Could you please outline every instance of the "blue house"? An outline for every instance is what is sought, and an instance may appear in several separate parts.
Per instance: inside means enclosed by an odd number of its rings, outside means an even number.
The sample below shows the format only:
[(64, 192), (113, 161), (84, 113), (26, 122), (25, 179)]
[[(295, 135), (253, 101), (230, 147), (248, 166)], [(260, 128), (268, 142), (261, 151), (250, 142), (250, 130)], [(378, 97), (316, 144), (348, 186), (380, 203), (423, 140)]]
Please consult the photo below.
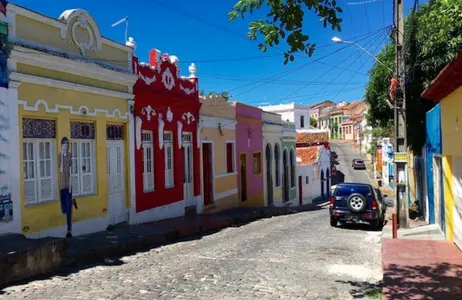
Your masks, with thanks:
[(426, 113), (426, 147), (425, 155), (427, 190), (428, 223), (433, 224), (439, 224), (444, 233), (445, 231), (445, 214), (444, 201), (443, 184), (442, 161), (441, 153), (442, 153), (441, 117), (441, 111), (439, 103), (431, 110)]

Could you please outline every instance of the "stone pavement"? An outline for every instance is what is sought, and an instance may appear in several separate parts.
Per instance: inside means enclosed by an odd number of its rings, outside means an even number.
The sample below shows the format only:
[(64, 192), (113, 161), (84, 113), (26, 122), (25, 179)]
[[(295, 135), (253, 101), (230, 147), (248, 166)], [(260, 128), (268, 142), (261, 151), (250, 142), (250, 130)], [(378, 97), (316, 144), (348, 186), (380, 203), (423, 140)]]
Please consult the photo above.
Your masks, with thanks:
[(249, 299), (280, 300), (285, 299), (334, 300), (370, 299), (369, 295), (377, 297), (381, 291), (379, 283), (382, 278), (380, 232), (372, 231), (368, 226), (361, 224), (330, 227), (328, 208), (263, 219), (241, 226), (231, 226), (213, 234), (190, 237), (181, 241), (120, 256), (109, 257), (94, 264), (65, 269), (36, 280), (20, 283), (0, 289), (0, 300), (100, 300), (203, 299), (244, 300)]
[[(32, 240), (20, 239), (23, 243), (18, 243), (18, 236), (0, 244), (0, 270), (8, 270), (8, 272), (1, 272), (0, 286), (20, 280), (24, 280), (36, 276), (53, 272), (64, 267), (75, 267), (102, 261), (112, 256), (117, 256), (156, 247), (177, 241), (183, 238), (212, 233), (230, 226), (239, 226), (260, 219), (306, 211), (321, 209), (327, 203), (314, 203), (296, 207), (238, 208), (212, 215), (186, 216), (133, 226), (117, 227), (110, 230), (66, 239), (52, 239), (53, 245), (47, 240), (46, 244), (38, 240)], [(43, 246), (49, 255), (44, 258)], [(59, 245), (59, 251), (55, 251), (56, 245)], [(10, 245), (17, 245), (13, 249)], [(33, 268), (29, 266), (37, 266)]]
[(432, 299), (453, 300), (462, 299), (462, 253), (453, 243), (446, 241), (416, 240), (405, 239), (384, 239), (382, 246), (383, 284), (383, 299), (401, 299), (405, 300), (422, 299)]

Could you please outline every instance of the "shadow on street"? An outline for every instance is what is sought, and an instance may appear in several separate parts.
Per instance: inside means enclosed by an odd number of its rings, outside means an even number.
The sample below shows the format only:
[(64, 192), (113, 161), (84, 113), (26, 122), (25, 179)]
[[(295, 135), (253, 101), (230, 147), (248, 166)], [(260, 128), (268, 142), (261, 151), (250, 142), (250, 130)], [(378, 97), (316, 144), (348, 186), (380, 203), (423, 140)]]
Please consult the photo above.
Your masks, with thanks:
[(349, 281), (341, 280), (335, 280), (337, 282), (350, 285), (352, 287), (349, 292), (351, 296), (355, 299), (382, 299), (382, 282), (373, 283), (369, 282), (357, 281), (347, 280)]

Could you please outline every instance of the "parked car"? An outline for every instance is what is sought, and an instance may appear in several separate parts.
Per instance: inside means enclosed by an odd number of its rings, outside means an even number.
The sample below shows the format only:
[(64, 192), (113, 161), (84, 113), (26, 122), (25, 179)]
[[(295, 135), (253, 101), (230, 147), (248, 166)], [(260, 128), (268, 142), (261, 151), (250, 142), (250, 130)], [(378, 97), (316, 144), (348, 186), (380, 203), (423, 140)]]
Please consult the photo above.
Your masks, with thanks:
[(330, 200), (330, 206), (329, 210), (330, 214), (330, 223), (332, 227), (336, 227), (338, 223), (343, 224), (347, 222), (367, 222), (375, 229), (382, 229), (385, 220), (386, 204), (384, 200), (387, 195), (382, 195), (381, 191), (372, 187), (370, 184), (356, 183), (338, 183)]
[(364, 161), (361, 159), (357, 159), (357, 158), (352, 160), (352, 165), (353, 169), (366, 169), (366, 167)]

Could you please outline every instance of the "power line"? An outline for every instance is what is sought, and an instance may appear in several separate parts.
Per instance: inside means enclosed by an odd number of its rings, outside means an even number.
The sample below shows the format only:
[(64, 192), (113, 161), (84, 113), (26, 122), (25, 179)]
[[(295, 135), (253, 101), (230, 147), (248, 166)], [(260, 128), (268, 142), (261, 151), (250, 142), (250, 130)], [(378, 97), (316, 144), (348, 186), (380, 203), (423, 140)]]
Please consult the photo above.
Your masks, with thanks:
[[(330, 84), (334, 81), (344, 73), (344, 71), (341, 71), (336, 77), (332, 78), (330, 82), (327, 84), (326, 84), (319, 90), (312, 96), (314, 96), (318, 94), (322, 91)], [(350, 64), (348, 67), (348, 68), (352, 66), (358, 59), (359, 61), (359, 57), (351, 63)], [(380, 37), (380, 35), (379, 34), (376, 38), (375, 36), (374, 42), (378, 40)], [(362, 50), (358, 48), (356, 51), (362, 51)], [(361, 53), (364, 55), (364, 52)], [(338, 95), (337, 93), (336, 97)]]
[[(332, 98), (334, 100), (342, 91), (351, 81), (356, 76), (352, 76), (347, 83), (345, 83), (341, 90)], [(377, 46), (373, 52), (377, 51), (377, 50), (387, 38), (387, 36), (385, 36), (380, 42)], [(362, 63), (362, 64), (358, 69), (358, 70), (362, 68), (367, 61), (366, 61)]]
[[(339, 52), (349, 47), (345, 46), (341, 48), (327, 54), (317, 59), (308, 62), (299, 66), (286, 71), (263, 79), (255, 82), (255, 83), (246, 84), (246, 85), (231, 89), (230, 91), (239, 89), (251, 86), (260, 82), (264, 80), (267, 80), (277, 78), (281, 78), (304, 68), (329, 56)], [(238, 96), (265, 85), (267, 83), (264, 83), (237, 94), (234, 96)], [(366, 37), (359, 40), (358, 41), (364, 40), (365, 39), (369, 37)], [(387, 28), (383, 28), (382, 31), (385, 29)]]

